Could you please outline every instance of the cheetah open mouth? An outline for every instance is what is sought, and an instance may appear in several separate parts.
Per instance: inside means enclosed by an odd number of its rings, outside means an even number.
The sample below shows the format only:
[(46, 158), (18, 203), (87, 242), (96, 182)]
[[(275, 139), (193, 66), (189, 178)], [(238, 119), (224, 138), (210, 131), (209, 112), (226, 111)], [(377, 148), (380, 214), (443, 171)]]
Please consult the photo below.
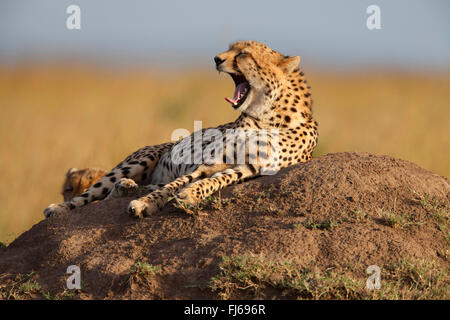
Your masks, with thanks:
[(226, 101), (232, 104), (233, 108), (235, 108), (235, 109), (239, 108), (246, 99), (251, 88), (249, 83), (243, 75), (239, 74), (230, 73), (230, 75), (234, 81), (236, 86), (233, 98), (225, 98)]

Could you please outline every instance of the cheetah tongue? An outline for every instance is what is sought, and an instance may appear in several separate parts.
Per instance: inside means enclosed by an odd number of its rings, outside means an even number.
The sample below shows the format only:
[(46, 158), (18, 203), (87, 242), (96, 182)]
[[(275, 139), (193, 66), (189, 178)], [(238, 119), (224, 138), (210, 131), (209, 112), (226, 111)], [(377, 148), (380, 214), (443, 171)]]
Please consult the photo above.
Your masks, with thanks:
[(244, 82), (243, 82), (236, 86), (236, 87), (233, 99), (229, 98), (225, 98), (226, 101), (234, 105), (238, 104), (237, 103), (240, 99), (246, 92), (248, 89), (248, 83)]

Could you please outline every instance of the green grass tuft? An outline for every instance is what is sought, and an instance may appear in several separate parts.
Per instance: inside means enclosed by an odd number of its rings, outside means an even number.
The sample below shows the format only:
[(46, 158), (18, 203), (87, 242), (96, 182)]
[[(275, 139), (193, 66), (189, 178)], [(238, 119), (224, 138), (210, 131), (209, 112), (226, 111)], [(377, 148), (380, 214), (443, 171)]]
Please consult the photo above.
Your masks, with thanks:
[(342, 222), (337, 220), (331, 219), (327, 219), (320, 221), (313, 220), (311, 219), (307, 219), (306, 221), (302, 222), (302, 225), (306, 228), (312, 230), (317, 230), (315, 229), (322, 230), (330, 230), (335, 228)]
[(129, 271), (130, 275), (142, 275), (155, 274), (159, 273), (159, 268), (156, 266), (154, 266), (145, 262), (140, 261), (136, 261), (131, 267)]

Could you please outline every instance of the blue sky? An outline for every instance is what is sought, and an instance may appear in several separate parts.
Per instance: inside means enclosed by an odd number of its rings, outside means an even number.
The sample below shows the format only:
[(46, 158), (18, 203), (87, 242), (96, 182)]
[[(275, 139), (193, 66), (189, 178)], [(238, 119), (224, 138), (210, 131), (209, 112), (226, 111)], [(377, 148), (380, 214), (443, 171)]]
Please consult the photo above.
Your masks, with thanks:
[[(26, 60), (48, 61), (71, 58), (115, 65), (132, 64), (162, 65), (167, 64), (181, 65), (192, 61), (209, 66), (215, 54), (226, 49), (231, 41), (249, 39), (261, 41), (285, 54), (302, 56), (302, 62), (317, 66), (341, 68), (390, 66), (414, 70), (419, 69), (441, 70), (450, 68), (450, 1), (442, 0), (425, 1), (413, 0), (377, 1), (354, 0), (338, 1), (329, 0), (293, 1), (272, 0), (244, 1), (229, 0), (225, 1), (204, 0), (198, 1), (100, 0), (1, 0), (0, 5), (0, 63), (16, 64)], [(66, 7), (76, 3), (81, 9), (81, 30), (67, 30), (66, 25)], [(366, 28), (366, 8), (373, 3), (381, 8), (381, 30), (371, 30)]]

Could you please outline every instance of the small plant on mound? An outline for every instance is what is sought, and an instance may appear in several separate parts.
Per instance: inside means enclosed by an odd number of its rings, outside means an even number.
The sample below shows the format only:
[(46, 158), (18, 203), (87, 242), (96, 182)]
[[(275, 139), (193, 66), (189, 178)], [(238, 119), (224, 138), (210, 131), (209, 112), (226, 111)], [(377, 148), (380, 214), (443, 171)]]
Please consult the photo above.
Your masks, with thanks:
[(413, 190), (414, 196), (413, 201), (421, 204), (421, 205), (426, 211), (431, 213), (435, 216), (444, 216), (449, 217), (450, 205), (450, 201), (435, 198), (430, 195), (426, 194), (420, 194)]
[(16, 275), (15, 278), (5, 282), (6, 283), (0, 286), (0, 298), (5, 299), (10, 299), (17, 300), (22, 299), (29, 298), (36, 294), (42, 295), (42, 291), (41, 286), (39, 283), (32, 279), (34, 275), (34, 271), (30, 273), (25, 275), (21, 274)]
[(341, 215), (342, 216), (344, 221), (349, 222), (355, 223), (358, 222), (363, 222), (367, 220), (367, 214), (364, 210), (360, 209), (358, 209), (348, 212), (342, 212)]
[(10, 275), (5, 279), (0, 278), (3, 282), (0, 286), (0, 299), (16, 300), (25, 299), (31, 299), (64, 300), (73, 299), (77, 298), (82, 291), (82, 289), (77, 289), (69, 290), (65, 288), (64, 291), (57, 293), (53, 295), (49, 292), (44, 290), (41, 285), (37, 281), (33, 279), (34, 275), (35, 275), (33, 271), (28, 274), (18, 274), (14, 276)]
[(393, 208), (388, 210), (382, 209), (378, 209), (376, 212), (379, 218), (381, 223), (390, 227), (398, 229), (410, 229), (421, 225), (425, 222), (421, 219), (417, 220), (412, 215), (408, 215), (407, 218), (403, 217), (396, 209), (397, 200), (396, 196), (393, 201)]
[(413, 201), (420, 204), (427, 214), (429, 214), (435, 222), (438, 229), (442, 231), (446, 237), (448, 246), (450, 244), (450, 231), (448, 227), (450, 220), (450, 201), (446, 200), (438, 199), (426, 194), (422, 195), (414, 191), (412, 192), (416, 195), (414, 196)]
[(393, 228), (403, 229), (406, 225), (406, 221), (405, 220), (402, 216), (395, 213), (391, 211), (387, 211), (381, 209), (377, 211), (378, 216), (380, 217), (381, 221), (383, 224)]
[(174, 207), (182, 210), (186, 213), (190, 215), (208, 215), (201, 210), (210, 209), (219, 210), (223, 208), (223, 206), (228, 204), (233, 201), (230, 199), (222, 199), (219, 192), (219, 195), (217, 196), (212, 195), (207, 197), (208, 198), (203, 199), (198, 203), (193, 205), (184, 203), (178, 200), (175, 195), (170, 196), (167, 201), (175, 200)]
[(378, 217), (380, 218), (380, 222), (385, 225), (396, 229), (411, 229), (411, 228), (419, 226), (425, 222), (422, 221), (414, 221), (412, 217), (406, 218), (405, 218), (401, 215), (394, 212), (395, 211), (379, 209), (377, 212)]
[(220, 194), (219, 192), (218, 196), (212, 195), (207, 197), (201, 201), (199, 206), (201, 210), (202, 209), (206, 209), (208, 208), (218, 210), (223, 208), (223, 204), (226, 203), (221, 198)]
[(340, 221), (332, 219), (327, 219), (320, 221), (309, 219), (308, 219), (302, 223), (303, 226), (308, 229), (313, 230), (317, 229), (322, 230), (330, 230), (336, 227), (340, 224)]
[(42, 292), (43, 296), (48, 300), (74, 300), (78, 298), (79, 300), (79, 296), (82, 290), (80, 289), (71, 289), (73, 290), (63, 289), (65, 290), (53, 296), (49, 293)]
[(140, 261), (136, 261), (130, 268), (128, 278), (128, 283), (132, 292), (138, 290), (144, 289), (147, 293), (151, 294), (153, 298), (158, 299), (162, 298), (157, 282), (157, 278), (160, 274), (160, 269), (156, 266)]
[(132, 265), (130, 269), (130, 275), (154, 275), (158, 273), (160, 269), (156, 266), (151, 265), (145, 262), (137, 261)]

